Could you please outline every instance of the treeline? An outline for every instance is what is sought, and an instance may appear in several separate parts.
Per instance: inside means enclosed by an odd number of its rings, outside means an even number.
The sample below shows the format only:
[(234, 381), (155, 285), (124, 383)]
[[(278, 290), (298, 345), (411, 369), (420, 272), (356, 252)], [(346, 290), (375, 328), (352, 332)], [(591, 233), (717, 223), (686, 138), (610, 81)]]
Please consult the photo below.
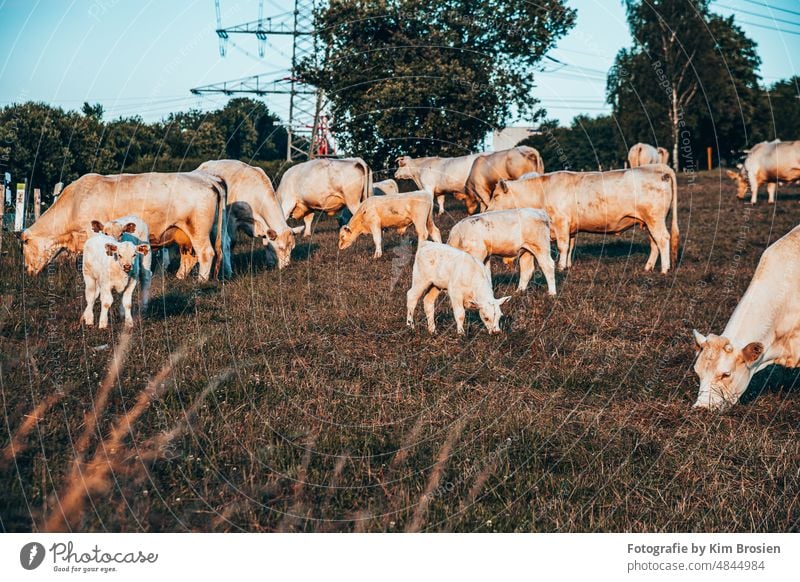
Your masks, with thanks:
[[(640, 107), (641, 120), (630, 114), (592, 116), (578, 115), (568, 127), (560, 126), (557, 121), (547, 120), (540, 125), (538, 134), (525, 139), (521, 144), (537, 148), (542, 154), (546, 169), (552, 171), (565, 169), (579, 171), (620, 168), (624, 167), (630, 147), (640, 141), (666, 147), (672, 156), (672, 142), (667, 116), (660, 120), (652, 111), (649, 117)], [(741, 161), (742, 151), (761, 141), (777, 139), (788, 140), (800, 139), (800, 77), (796, 76), (776, 83), (753, 94), (751, 102), (743, 105), (745, 112), (738, 115), (748, 117), (746, 122), (722, 124), (720, 116), (692, 124), (679, 148), (680, 169), (703, 170), (707, 168), (707, 147), (712, 147), (712, 165), (732, 166)], [(702, 117), (690, 110), (684, 116)]]
[(239, 97), (229, 101), (223, 108), (210, 112), (195, 110), (170, 114), (161, 121), (147, 123), (137, 116), (105, 121), (102, 105), (85, 103), (81, 111), (69, 111), (42, 103), (29, 102), (7, 106), (0, 110), (0, 172), (10, 172), (14, 184), (27, 179), (30, 186), (41, 188), (46, 202), (56, 182), (68, 183), (88, 172), (107, 174), (131, 172), (192, 170), (205, 160), (223, 158), (240, 159), (263, 166), (271, 176), (280, 171), (286, 154), (287, 132), (276, 117), (262, 102)]

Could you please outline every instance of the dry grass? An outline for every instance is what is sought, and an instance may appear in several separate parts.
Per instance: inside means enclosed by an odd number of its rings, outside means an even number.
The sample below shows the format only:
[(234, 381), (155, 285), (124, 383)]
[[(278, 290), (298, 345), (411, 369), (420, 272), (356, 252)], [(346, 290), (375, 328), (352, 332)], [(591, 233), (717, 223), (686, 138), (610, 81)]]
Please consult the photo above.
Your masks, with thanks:
[[(800, 214), (798, 190), (785, 188), (774, 208), (763, 202), (749, 210), (735, 199), (732, 184), (706, 173), (693, 185), (680, 181), (680, 221), (684, 246), (681, 268), (666, 277), (642, 272), (648, 248), (643, 232), (633, 230), (619, 237), (580, 236), (574, 271), (558, 278), (559, 297), (547, 299), (542, 278), (507, 305), (515, 324), (508, 334), (491, 338), (470, 315), (466, 339), (457, 338), (446, 298), (437, 311), (439, 335), (404, 329), (405, 293), (410, 283), (411, 261), (397, 234), (386, 234), (384, 259), (373, 261), (366, 237), (345, 253), (336, 251), (334, 221), (323, 218), (313, 239), (299, 244), (290, 269), (266, 270), (262, 247), (243, 242), (236, 258), (237, 278), (223, 285), (155, 278), (152, 310), (127, 341), (117, 320), (107, 332), (79, 327), (83, 286), (72, 262), (58, 263), (37, 279), (22, 278), (20, 257), (12, 240), (6, 239), (0, 270), (0, 379), (4, 423), (0, 439), (0, 530), (23, 531), (45, 528), (96, 531), (794, 531), (800, 529), (800, 396), (795, 372), (772, 367), (757, 376), (742, 405), (723, 415), (690, 411), (697, 389), (690, 329), (720, 332), (747, 284), (762, 250), (797, 224)], [(511, 294), (517, 274), (496, 263), (496, 294)], [(463, 211), (453, 202), (450, 215), (437, 222), (445, 235)]]

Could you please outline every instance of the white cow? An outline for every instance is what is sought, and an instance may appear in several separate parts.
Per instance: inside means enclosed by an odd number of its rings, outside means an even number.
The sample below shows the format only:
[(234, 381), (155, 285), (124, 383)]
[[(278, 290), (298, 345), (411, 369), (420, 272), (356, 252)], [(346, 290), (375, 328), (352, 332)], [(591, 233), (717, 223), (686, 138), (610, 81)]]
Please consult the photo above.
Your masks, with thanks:
[(433, 220), (433, 195), (426, 191), (414, 192), (371, 197), (362, 203), (348, 224), (341, 227), (339, 234), (339, 249), (343, 250), (351, 246), (361, 234), (371, 233), (375, 246), (374, 258), (380, 258), (382, 254), (382, 228), (395, 228), (402, 235), (410, 225), (414, 226), (420, 244), (428, 238), (441, 243), (441, 235)]
[(362, 158), (338, 159), (326, 159), (318, 158), (296, 165), (286, 171), (281, 180), (277, 193), (285, 218), (303, 219), (305, 224), (304, 237), (311, 237), (311, 228), (315, 211), (322, 211), (332, 215), (345, 207), (354, 215), (361, 202), (372, 196), (372, 172)]
[(396, 161), (398, 166), (395, 175), (395, 179), (405, 179), (414, 181), (418, 189), (430, 191), (437, 200), (439, 216), (444, 213), (444, 206), (445, 194), (452, 194), (458, 199), (466, 200), (465, 187), (470, 171), (475, 160), (486, 154), (478, 153), (453, 158), (435, 157), (412, 158), (408, 156), (398, 157)]
[(108, 326), (108, 311), (113, 302), (112, 290), (122, 294), (122, 302), (126, 327), (133, 327), (131, 311), (132, 295), (138, 281), (138, 271), (141, 267), (139, 257), (149, 252), (150, 247), (146, 244), (135, 245), (130, 242), (121, 242), (105, 234), (99, 233), (88, 238), (83, 249), (83, 274), (85, 285), (85, 296), (87, 304), (82, 317), (84, 324), (88, 326), (94, 325), (93, 305), (99, 296), (101, 301), (101, 308), (98, 326), (102, 330)]
[[(677, 185), (674, 171), (666, 165), (656, 164), (624, 170), (601, 172), (574, 172), (560, 171), (523, 180), (502, 181), (497, 185), (488, 210), (527, 208), (543, 208), (551, 218), (551, 237), (556, 241), (559, 253), (559, 269), (563, 270), (571, 266), (575, 235), (579, 232), (610, 234), (622, 232), (637, 225), (645, 225), (650, 235), (651, 250), (644, 270), (653, 270), (660, 253), (662, 273), (666, 273), (676, 261), (679, 241), (677, 217)], [(671, 230), (667, 230), (665, 223), (671, 207), (672, 211)]]
[(451, 229), (447, 244), (464, 251), (489, 266), (490, 258), (494, 256), (513, 259), (519, 256), (520, 274), (518, 290), (525, 291), (535, 270), (534, 257), (538, 262), (547, 281), (549, 295), (556, 295), (555, 265), (550, 253), (551, 240), (550, 235), (551, 226), (549, 216), (542, 209), (526, 209), (497, 210), (471, 216), (460, 221)]
[(710, 334), (706, 337), (695, 330), (694, 336), (699, 352), (694, 368), (701, 381), (695, 408), (724, 409), (736, 403), (746, 390), (753, 375), (773, 363), (790, 368), (800, 367), (800, 295), (797, 291), (800, 280), (800, 226), (795, 228), (764, 251), (749, 286), (736, 307), (721, 336)]
[(385, 180), (373, 183), (373, 194), (377, 196), (380, 195), (399, 194), (399, 189), (398, 185), (394, 179), (387, 179)]
[[(144, 244), (149, 246), (149, 229), (142, 219), (134, 215), (130, 215), (110, 221), (104, 224), (99, 221), (92, 221), (92, 228), (95, 233), (101, 232), (119, 241), (132, 243), (137, 246)], [(140, 290), (140, 305), (142, 311), (146, 310), (149, 302), (152, 279), (152, 255), (149, 251), (141, 256), (141, 267), (138, 278), (141, 283)]]
[(500, 321), (502, 313), (500, 308), (511, 296), (495, 299), (490, 275), (480, 261), (465, 252), (447, 245), (426, 241), (420, 245), (416, 254), (412, 275), (412, 285), (407, 294), (407, 326), (414, 328), (414, 313), (419, 299), (424, 296), (423, 302), (429, 331), (432, 335), (436, 330), (434, 316), (435, 302), (441, 291), (446, 290), (450, 298), (458, 333), (464, 335), (465, 308), (478, 309), (482, 320), (487, 330), (493, 335), (501, 332)]
[(662, 147), (657, 148), (651, 145), (643, 143), (638, 143), (630, 148), (628, 156), (629, 166), (632, 168), (650, 164), (667, 164), (669, 159), (669, 151)]
[(800, 180), (800, 141), (782, 142), (778, 139), (771, 142), (762, 142), (751, 148), (738, 173), (727, 171), (728, 175), (738, 184), (737, 198), (744, 199), (748, 186), (751, 192), (751, 203), (755, 204), (757, 200), (758, 190), (761, 185), (767, 184), (768, 200), (770, 204), (774, 203), (778, 182), (792, 182)]

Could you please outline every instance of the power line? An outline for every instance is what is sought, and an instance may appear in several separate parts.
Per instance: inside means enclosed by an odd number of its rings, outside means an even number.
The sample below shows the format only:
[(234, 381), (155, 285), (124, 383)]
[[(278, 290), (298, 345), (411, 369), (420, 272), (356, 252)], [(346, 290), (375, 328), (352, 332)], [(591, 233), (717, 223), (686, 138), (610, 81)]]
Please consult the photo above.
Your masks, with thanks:
[(753, 0), (743, 0), (743, 1), (760, 7), (787, 13), (795, 15), (800, 16), (800, 12), (787, 9), (760, 2)]
[(740, 23), (745, 24), (772, 31), (795, 35), (800, 35), (800, 31), (793, 31), (765, 25), (748, 21), (740, 20)]
[(732, 7), (727, 5), (721, 4), (717, 4), (718, 7), (727, 9), (735, 12), (736, 13), (741, 13), (750, 15), (769, 20), (774, 23), (778, 23), (790, 25), (795, 26), (800, 26), (800, 23), (776, 18), (774, 16)]

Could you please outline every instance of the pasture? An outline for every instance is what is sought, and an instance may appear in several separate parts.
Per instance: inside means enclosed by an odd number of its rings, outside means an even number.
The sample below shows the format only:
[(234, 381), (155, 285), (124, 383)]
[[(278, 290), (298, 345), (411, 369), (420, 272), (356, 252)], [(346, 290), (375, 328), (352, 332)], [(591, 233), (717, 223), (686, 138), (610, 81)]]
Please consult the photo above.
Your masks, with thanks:
[[(558, 274), (558, 296), (549, 298), (540, 272), (524, 295), (515, 293), (516, 270), (493, 262), (495, 296), (515, 295), (502, 309), (514, 318), (509, 332), (490, 337), (475, 313), (469, 313), (466, 338), (457, 337), (447, 297), (437, 304), (437, 336), (427, 334), (420, 305), (414, 332), (405, 328), (405, 294), (410, 284), (416, 236), (384, 233), (384, 257), (374, 261), (368, 235), (346, 251), (337, 251), (337, 222), (324, 216), (311, 239), (300, 239), (287, 269), (266, 269), (264, 248), (243, 238), (236, 250), (234, 279), (223, 284), (155, 276), (151, 309), (126, 340), (115, 308), (109, 331), (80, 327), (84, 285), (73, 261), (55, 262), (37, 278), (24, 277), (18, 243), (6, 234), (0, 266), (0, 386), (3, 418), (0, 433), (0, 530), (9, 531), (76, 528), (82, 531), (669, 531), (800, 531), (800, 395), (796, 372), (772, 367), (756, 376), (742, 403), (723, 414), (690, 410), (697, 393), (691, 328), (720, 333), (749, 280), (762, 251), (800, 222), (800, 191), (780, 187), (777, 205), (745, 206), (724, 174), (714, 172), (678, 177), (682, 257), (677, 270), (666, 275), (642, 272), (649, 249), (645, 232), (635, 228), (619, 236), (579, 235), (573, 270)], [(444, 236), (465, 213), (462, 204), (448, 197), (448, 215), (435, 219)], [(117, 374), (109, 363), (119, 345)]]

